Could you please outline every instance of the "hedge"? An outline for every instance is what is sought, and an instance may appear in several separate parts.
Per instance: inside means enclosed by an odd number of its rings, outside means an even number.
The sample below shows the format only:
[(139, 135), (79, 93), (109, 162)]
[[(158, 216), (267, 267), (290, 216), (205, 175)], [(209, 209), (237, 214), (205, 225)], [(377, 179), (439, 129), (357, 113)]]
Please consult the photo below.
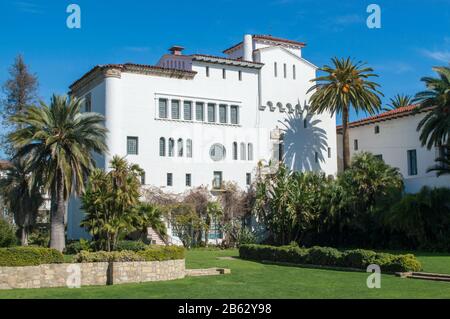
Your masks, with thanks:
[(119, 241), (116, 246), (116, 250), (119, 251), (132, 251), (136, 252), (144, 250), (148, 248), (148, 245), (141, 241), (135, 241), (126, 240), (122, 241)]
[(74, 257), (74, 261), (81, 263), (110, 262), (121, 262), (144, 261), (160, 261), (181, 259), (185, 259), (185, 252), (183, 247), (169, 246), (148, 246), (148, 248), (137, 252), (124, 250), (122, 251), (104, 252), (106, 251), (94, 252), (82, 251)]
[(336, 249), (327, 247), (321, 247), (303, 248), (292, 246), (285, 246), (279, 247), (264, 245), (241, 245), (239, 249), (239, 254), (241, 258), (250, 260), (261, 261), (287, 262), (290, 263), (351, 268), (366, 269), (368, 265), (373, 264), (379, 265), (382, 271), (390, 273), (399, 272), (419, 271), (423, 268), (420, 263), (413, 254), (401, 255), (396, 255), (384, 253), (377, 253), (373, 251), (360, 249), (344, 251), (340, 251)]
[(0, 248), (0, 266), (5, 267), (13, 267), (32, 266), (36, 266), (44, 264), (51, 264), (64, 263), (64, 258), (63, 254), (58, 251), (54, 249), (38, 247), (13, 247), (11, 248)]

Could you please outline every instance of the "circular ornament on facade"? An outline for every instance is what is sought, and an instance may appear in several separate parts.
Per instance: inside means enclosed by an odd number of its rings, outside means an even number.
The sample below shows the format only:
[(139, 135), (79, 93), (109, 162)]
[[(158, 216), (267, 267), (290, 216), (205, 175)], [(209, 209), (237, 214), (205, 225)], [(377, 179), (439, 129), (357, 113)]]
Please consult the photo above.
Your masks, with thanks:
[(210, 150), (210, 156), (213, 161), (221, 161), (225, 159), (226, 155), (226, 149), (224, 145), (217, 143), (213, 145), (212, 146)]

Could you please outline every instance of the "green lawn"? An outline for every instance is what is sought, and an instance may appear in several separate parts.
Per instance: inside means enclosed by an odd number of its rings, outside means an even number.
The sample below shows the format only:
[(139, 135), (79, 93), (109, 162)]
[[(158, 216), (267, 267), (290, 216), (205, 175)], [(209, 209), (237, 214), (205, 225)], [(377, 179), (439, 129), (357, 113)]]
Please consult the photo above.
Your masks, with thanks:
[[(381, 289), (367, 289), (366, 284), (367, 274), (363, 273), (326, 270), (309, 269), (262, 264), (243, 260), (219, 260), (218, 256), (238, 256), (237, 250), (219, 251), (210, 251), (194, 250), (187, 253), (187, 268), (227, 267), (232, 269), (232, 275), (208, 277), (192, 277), (174, 281), (112, 286), (106, 287), (88, 287), (80, 289), (47, 289), (0, 291), (0, 298), (135, 298), (185, 298), (189, 299), (202, 298), (450, 298), (450, 283), (402, 279), (389, 275), (382, 275)], [(416, 253), (423, 264), (425, 271), (430, 272), (450, 273), (450, 255), (444, 255), (421, 253)]]

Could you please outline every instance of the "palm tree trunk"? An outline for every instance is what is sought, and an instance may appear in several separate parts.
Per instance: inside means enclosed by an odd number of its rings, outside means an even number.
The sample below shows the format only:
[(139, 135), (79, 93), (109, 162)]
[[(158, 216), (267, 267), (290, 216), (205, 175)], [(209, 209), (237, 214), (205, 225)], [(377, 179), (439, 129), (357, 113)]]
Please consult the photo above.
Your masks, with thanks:
[(50, 247), (62, 252), (65, 247), (65, 227), (64, 220), (65, 216), (66, 202), (64, 196), (64, 182), (60, 172), (58, 172), (56, 178), (56, 182), (52, 196), (51, 223), (51, 236)]
[(346, 106), (344, 107), (343, 108), (342, 117), (343, 137), (343, 166), (344, 170), (347, 170), (350, 166), (350, 154), (349, 135), (348, 128), (349, 116), (348, 107)]

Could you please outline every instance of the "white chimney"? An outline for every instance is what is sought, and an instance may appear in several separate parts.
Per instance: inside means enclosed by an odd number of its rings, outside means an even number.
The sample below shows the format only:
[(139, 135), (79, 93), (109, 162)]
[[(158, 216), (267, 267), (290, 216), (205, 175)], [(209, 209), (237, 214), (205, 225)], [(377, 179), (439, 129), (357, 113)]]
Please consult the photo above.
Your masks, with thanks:
[(252, 35), (248, 34), (247, 33), (244, 37), (243, 48), (243, 60), (252, 62), (253, 60), (253, 39)]

